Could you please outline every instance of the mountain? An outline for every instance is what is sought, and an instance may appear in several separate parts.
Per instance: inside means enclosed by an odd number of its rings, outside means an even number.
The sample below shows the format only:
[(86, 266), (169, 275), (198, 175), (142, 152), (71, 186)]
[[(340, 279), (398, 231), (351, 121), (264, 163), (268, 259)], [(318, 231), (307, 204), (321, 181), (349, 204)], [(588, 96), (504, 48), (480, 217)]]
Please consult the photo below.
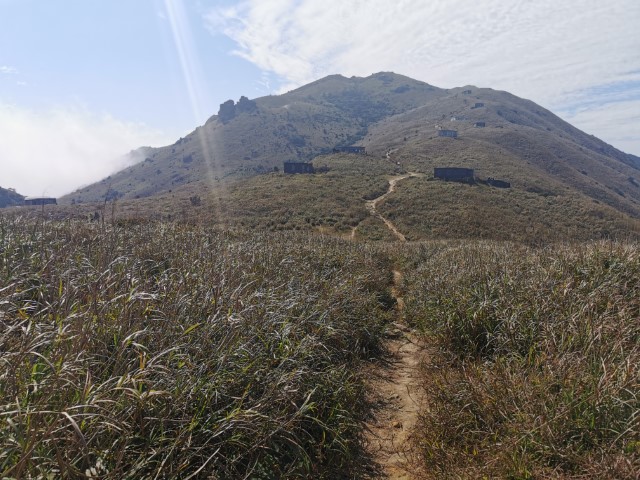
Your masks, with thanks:
[[(471, 86), (443, 89), (393, 73), (378, 73), (365, 78), (330, 76), (282, 95), (225, 102), (206, 123), (168, 147), (146, 149), (144, 160), (97, 183), (73, 192), (61, 201), (79, 204), (120, 198), (123, 210), (168, 218), (193, 217), (223, 224), (281, 229), (327, 228), (347, 233), (357, 225), (359, 234), (368, 238), (384, 238), (389, 235), (384, 226), (369, 215), (362, 201), (385, 192), (388, 176), (405, 172), (417, 173), (378, 206), (410, 239), (451, 237), (524, 238), (587, 238), (640, 233), (640, 158), (622, 152), (572, 126), (539, 105), (505, 92)], [(433, 181), (435, 167), (461, 167), (474, 169), (475, 185)], [(316, 166), (326, 166), (327, 173), (310, 176), (288, 176), (278, 172), (286, 160), (313, 160)], [(358, 144), (367, 148), (368, 156), (331, 153), (335, 147)], [(512, 188), (498, 190), (485, 182), (490, 178), (506, 181)], [(457, 138), (440, 137), (440, 130), (456, 130)]]
[(330, 76), (280, 96), (270, 96), (249, 100), (244, 97), (236, 103), (229, 101), (221, 105), (220, 111), (191, 133), (169, 146), (148, 150), (145, 160), (107, 178), (96, 184), (90, 185), (68, 195), (66, 199), (78, 202), (99, 201), (109, 198), (132, 198), (150, 196), (204, 178), (234, 178), (272, 171), (274, 167), (282, 168), (283, 160), (310, 160), (320, 154), (331, 152), (334, 147), (350, 145), (364, 139), (370, 125), (389, 116), (414, 109), (437, 97), (444, 95), (445, 91), (400, 75), (381, 73), (367, 78), (346, 78), (339, 75)]
[(19, 194), (13, 189), (7, 189), (0, 187), (0, 208), (6, 208), (4, 207), (23, 205), (25, 197)]

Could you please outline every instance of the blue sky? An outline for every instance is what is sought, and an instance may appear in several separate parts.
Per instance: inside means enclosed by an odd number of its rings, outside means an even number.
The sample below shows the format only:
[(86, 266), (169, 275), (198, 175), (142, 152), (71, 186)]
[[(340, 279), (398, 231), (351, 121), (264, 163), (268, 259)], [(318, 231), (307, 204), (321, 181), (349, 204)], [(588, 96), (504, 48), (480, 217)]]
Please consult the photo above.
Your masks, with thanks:
[(60, 195), (105, 176), (132, 161), (123, 155), (141, 145), (167, 145), (205, 121), (225, 100), (279, 93), (333, 73), (362, 76), (381, 71), (394, 71), (445, 88), (468, 84), (505, 90), (541, 104), (577, 126), (627, 152), (640, 155), (640, 34), (640, 3), (636, 0), (599, 1), (459, 0), (248, 0), (239, 2), (208, 0), (0, 0), (0, 186), (31, 195)]
[(215, 112), (222, 101), (242, 94), (254, 96), (269, 93), (265, 88), (258, 88), (255, 79), (260, 77), (260, 70), (249, 62), (229, 53), (235, 46), (232, 40), (222, 36), (214, 37), (207, 29), (203, 16), (208, 9), (225, 5), (220, 2), (212, 2), (208, 5), (190, 2), (179, 9), (185, 14), (185, 36), (191, 37), (192, 57), (198, 61), (196, 73), (202, 85), (200, 110), (207, 113), (206, 118), (194, 118), (165, 3), (178, 3), (159, 0), (0, 0), (0, 63), (7, 71), (1, 78), (0, 101), (39, 111), (69, 106), (81, 106), (97, 114), (107, 114), (127, 122), (139, 123), (175, 136), (186, 133)]

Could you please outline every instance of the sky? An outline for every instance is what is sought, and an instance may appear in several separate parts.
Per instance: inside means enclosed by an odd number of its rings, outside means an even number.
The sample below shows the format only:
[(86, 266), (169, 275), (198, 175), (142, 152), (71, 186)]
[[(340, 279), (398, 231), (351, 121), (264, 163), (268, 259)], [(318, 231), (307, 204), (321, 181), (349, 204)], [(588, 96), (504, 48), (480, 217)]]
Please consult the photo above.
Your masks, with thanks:
[(0, 186), (27, 195), (58, 196), (103, 178), (141, 158), (126, 154), (142, 146), (161, 146), (173, 143), (207, 120), (225, 100), (282, 93), (330, 74), (365, 76), (381, 71), (392, 71), (444, 88), (470, 85), (505, 90), (538, 103), (583, 130), (628, 153), (640, 154), (640, 0), (438, 0), (13, 0), (0, 0)]

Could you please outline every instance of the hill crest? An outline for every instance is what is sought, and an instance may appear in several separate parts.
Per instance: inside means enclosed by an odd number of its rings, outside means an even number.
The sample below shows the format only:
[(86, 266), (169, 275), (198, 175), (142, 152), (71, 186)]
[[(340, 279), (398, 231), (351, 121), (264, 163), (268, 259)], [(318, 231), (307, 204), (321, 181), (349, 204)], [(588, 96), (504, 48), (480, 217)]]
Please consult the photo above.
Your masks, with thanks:
[[(351, 183), (354, 192), (368, 182), (360, 176), (370, 176), (371, 185), (380, 183), (379, 175), (388, 175), (398, 169), (417, 173), (426, 178), (432, 177), (435, 167), (471, 167), (481, 179), (498, 178), (509, 182), (528, 216), (546, 217), (545, 206), (556, 209), (555, 218), (546, 228), (550, 230), (565, 217), (576, 215), (586, 222), (593, 218), (615, 220), (620, 216), (632, 223), (640, 220), (640, 164), (638, 157), (626, 154), (572, 126), (541, 106), (503, 91), (467, 86), (445, 89), (389, 72), (382, 72), (364, 78), (333, 75), (283, 94), (223, 103), (219, 112), (187, 136), (166, 147), (146, 149), (144, 160), (99, 182), (72, 193), (61, 201), (74, 204), (118, 199), (135, 201), (147, 198), (168, 198), (178, 191), (201, 197), (214, 195), (224, 204), (232, 191), (237, 205), (243, 204), (242, 194), (256, 202), (273, 202), (274, 172), (280, 172), (285, 161), (314, 161), (319, 164), (338, 165), (334, 174), (345, 176), (339, 182)], [(465, 197), (467, 202), (486, 203), (487, 212), (485, 222), (490, 222), (491, 209), (506, 215), (506, 206), (491, 206), (487, 196), (444, 194), (441, 198), (431, 198), (431, 193), (441, 186), (414, 188), (414, 195), (431, 199), (429, 205), (403, 197), (403, 209), (417, 209), (407, 216), (425, 215), (424, 208), (440, 211), (452, 210), (444, 201), (455, 203)], [(358, 144), (366, 148), (369, 157), (333, 157), (334, 148)], [(289, 191), (279, 194), (292, 195), (291, 202), (300, 201), (299, 209), (315, 210), (312, 195), (303, 201)], [(306, 181), (319, 202), (327, 202), (320, 195), (320, 177)], [(456, 130), (457, 138), (441, 138), (438, 133), (443, 130)], [(232, 209), (227, 212), (230, 222), (245, 215)], [(262, 198), (256, 198), (246, 189), (263, 189)], [(260, 215), (275, 216), (280, 209), (275, 207)], [(374, 157), (390, 167), (375, 166)], [(521, 213), (510, 210), (514, 222)], [(603, 224), (598, 231), (605, 235), (608, 227)], [(384, 204), (392, 205), (395, 197), (391, 196)], [(426, 225), (420, 235), (430, 235)], [(352, 221), (345, 219), (344, 228)]]

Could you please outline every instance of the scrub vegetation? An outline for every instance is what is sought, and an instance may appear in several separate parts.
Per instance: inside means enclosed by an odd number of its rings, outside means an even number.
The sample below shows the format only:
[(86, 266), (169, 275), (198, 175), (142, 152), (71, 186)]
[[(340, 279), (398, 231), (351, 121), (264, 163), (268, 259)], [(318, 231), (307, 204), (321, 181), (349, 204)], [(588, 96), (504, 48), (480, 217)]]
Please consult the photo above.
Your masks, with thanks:
[[(391, 73), (378, 73), (366, 78), (331, 76), (282, 95), (228, 102), (202, 126), (167, 147), (138, 149), (133, 156), (145, 159), (60, 199), (60, 206), (20, 207), (22, 196), (0, 188), (0, 252), (0, 478), (221, 479), (381, 478), (385, 466), (368, 441), (367, 425), (397, 429), (414, 444), (396, 446), (414, 478), (640, 478), (640, 160), (578, 130), (538, 105), (503, 92), (470, 86), (446, 90)], [(379, 413), (402, 404), (374, 390), (376, 374), (392, 371), (384, 380), (392, 384), (402, 337), (419, 350), (407, 365), (425, 359), (419, 370), (421, 414), (415, 433), (400, 416)], [(472, 167), (475, 177), (469, 184), (434, 180), (434, 167)], [(286, 175), (281, 171), (285, 160), (314, 161), (315, 175)], [(334, 153), (335, 146), (366, 146), (367, 155)], [(510, 188), (491, 188), (488, 177), (509, 182)], [(437, 136), (440, 129), (456, 129), (457, 139)], [(415, 384), (415, 369), (402, 376)], [(390, 192), (392, 177), (403, 177)]]
[(426, 242), (404, 252), (406, 271), (403, 284), (406, 315), (436, 348), (424, 370), (424, 386), (428, 403), (423, 413), (418, 443), (420, 461), (435, 478), (636, 478), (640, 470), (640, 255), (637, 244), (594, 243), (533, 249), (512, 243), (478, 242)]
[(429, 350), (421, 375), (425, 401), (413, 440), (414, 471), (431, 478), (636, 478), (640, 471), (640, 251), (635, 243), (591, 242), (540, 246), (500, 241), (444, 240), (413, 243), (352, 241), (307, 232), (223, 229), (184, 222), (49, 220), (7, 214), (0, 218), (0, 473), (2, 478), (379, 478), (374, 459), (366, 449), (364, 427), (377, 408), (369, 403), (367, 373), (389, 354), (384, 349), (399, 317), (392, 296), (393, 270), (402, 271), (393, 294), (402, 296), (402, 315)]
[(362, 417), (366, 407), (359, 363), (380, 353), (382, 333), (389, 318), (389, 269), (384, 258), (368, 247), (331, 238), (262, 233), (230, 234), (196, 226), (157, 223), (117, 224), (42, 221), (0, 217), (0, 478), (335, 478), (341, 475), (354, 476), (366, 458), (361, 454)]

